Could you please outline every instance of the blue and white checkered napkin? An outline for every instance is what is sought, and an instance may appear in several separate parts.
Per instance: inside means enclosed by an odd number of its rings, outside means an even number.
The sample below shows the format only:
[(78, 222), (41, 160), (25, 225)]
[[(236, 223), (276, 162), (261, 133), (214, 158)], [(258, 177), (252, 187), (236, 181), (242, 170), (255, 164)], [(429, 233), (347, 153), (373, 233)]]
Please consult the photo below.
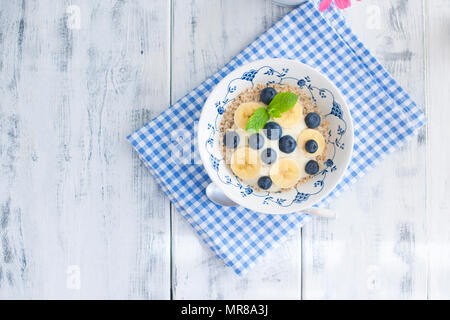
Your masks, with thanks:
[(283, 57), (303, 62), (322, 72), (337, 85), (348, 101), (354, 122), (355, 141), (352, 161), (343, 179), (334, 192), (319, 205), (324, 205), (333, 197), (339, 194), (383, 158), (404, 143), (408, 136), (413, 136), (425, 121), (423, 112), (373, 57), (346, 25), (342, 15), (335, 10), (321, 15), (312, 1), (293, 10), (242, 51), (223, 68), (146, 125), (127, 137), (166, 195), (214, 253), (239, 275), (253, 265), (268, 249), (278, 246), (294, 230), (299, 228), (309, 219), (309, 215), (303, 213), (283, 215), (273, 215), (259, 214), (243, 208), (227, 208), (216, 205), (206, 198), (205, 189), (210, 180), (201, 164), (174, 165), (170, 160), (171, 132), (178, 129), (194, 130), (194, 124), (199, 118), (202, 107), (209, 94), (216, 84), (235, 68), (254, 60), (269, 57)]

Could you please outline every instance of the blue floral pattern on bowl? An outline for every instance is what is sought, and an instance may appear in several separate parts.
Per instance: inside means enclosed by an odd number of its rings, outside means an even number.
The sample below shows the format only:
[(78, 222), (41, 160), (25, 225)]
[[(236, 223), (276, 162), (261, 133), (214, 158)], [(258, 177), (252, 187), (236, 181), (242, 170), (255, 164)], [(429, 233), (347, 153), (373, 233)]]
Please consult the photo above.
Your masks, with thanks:
[[(333, 189), (348, 164), (351, 151), (353, 140), (353, 130), (350, 115), (340, 94), (333, 85), (324, 86), (329, 81), (310, 68), (301, 64), (303, 72), (299, 72), (299, 63), (294, 61), (279, 59), (269, 59), (250, 64), (247, 70), (245, 67), (232, 77), (224, 78), (225, 84), (219, 90), (216, 95), (211, 95), (204, 108), (214, 106), (215, 112), (209, 114), (208, 121), (200, 121), (199, 134), (199, 147), (207, 152), (208, 160), (204, 164), (213, 181), (222, 185), (223, 190), (234, 195), (234, 200), (238, 201), (236, 194), (241, 198), (241, 204), (251, 200), (252, 205), (247, 206), (257, 211), (271, 213), (284, 213), (297, 211), (307, 203), (314, 204)], [(257, 190), (243, 183), (232, 172), (226, 164), (219, 146), (220, 133), (219, 128), (223, 113), (228, 104), (232, 102), (240, 92), (261, 83), (266, 84), (288, 84), (292, 86), (297, 86), (310, 96), (328, 122), (330, 128), (325, 138), (328, 145), (325, 166), (308, 181), (291, 190), (278, 192), (265, 192)], [(295, 65), (294, 71), (289, 66), (290, 62)]]

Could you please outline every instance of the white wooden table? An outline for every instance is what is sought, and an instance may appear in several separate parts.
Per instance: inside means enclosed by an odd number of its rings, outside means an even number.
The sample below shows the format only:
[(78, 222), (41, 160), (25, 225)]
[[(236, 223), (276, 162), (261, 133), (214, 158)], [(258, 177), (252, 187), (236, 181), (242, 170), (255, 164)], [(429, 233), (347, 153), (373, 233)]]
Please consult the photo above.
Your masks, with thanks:
[(125, 140), (127, 134), (143, 125), (218, 69), (290, 9), (276, 7), (268, 0), (142, 0), (114, 1), (92, 0), (28, 0), (20, 1), (0, 0), (0, 298), (18, 298), (233, 299), (266, 298), (282, 299), (391, 298), (450, 298), (450, 171), (448, 167), (450, 129), (450, 0), (362, 0), (346, 11), (349, 23), (373, 53), (427, 113), (428, 125), (403, 148), (390, 157), (358, 183), (332, 206), (339, 213), (338, 220), (315, 219), (275, 251), (271, 252), (247, 276), (239, 277), (217, 260), (165, 198)]

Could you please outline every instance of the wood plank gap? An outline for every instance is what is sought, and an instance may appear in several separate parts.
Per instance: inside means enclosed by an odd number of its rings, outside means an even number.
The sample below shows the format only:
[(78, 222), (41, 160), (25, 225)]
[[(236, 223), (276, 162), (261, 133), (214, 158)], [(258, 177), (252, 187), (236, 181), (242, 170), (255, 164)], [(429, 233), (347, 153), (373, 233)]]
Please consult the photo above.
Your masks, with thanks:
[(303, 275), (304, 277), (303, 269), (304, 271), (303, 264), (304, 259), (303, 254), (304, 253), (303, 246), (304, 243), (303, 238), (303, 227), (301, 227), (300, 230), (300, 235), (299, 239), (300, 243), (300, 251), (301, 249), (300, 258), (300, 275), (299, 279), (300, 283), (299, 288), (301, 289), (299, 290), (300, 300), (304, 300), (303, 297)]
[[(170, 105), (174, 104), (173, 103), (172, 84), (172, 78), (173, 72), (172, 74), (173, 56), (173, 25), (174, 27), (173, 21), (174, 17), (173, 12), (173, 0), (170, 0), (169, 9), (169, 28), (170, 32), (169, 37), (169, 97)], [(173, 211), (174, 213), (172, 201), (170, 204), (170, 230), (169, 228), (170, 236), (170, 265), (169, 263), (170, 269), (170, 300), (174, 299), (173, 273), (174, 270), (173, 265)]]
[[(428, 195), (428, 188), (429, 184), (430, 174), (428, 166), (429, 152), (428, 138), (429, 134), (428, 121), (427, 121), (425, 133), (426, 148), (425, 167), (426, 165), (425, 176), (426, 185), (425, 187), (426, 207), (425, 214), (426, 216), (425, 221), (426, 225), (425, 229), (426, 239), (426, 244), (425, 244), (427, 253), (426, 254), (426, 299), (429, 300), (430, 284), (430, 273), (429, 264), (430, 260), (429, 249), (429, 223), (430, 201)], [(425, 107), (424, 109), (426, 117), (428, 118), (429, 98), (428, 71), (428, 67), (429, 51), (427, 45), (429, 33), (428, 26), (429, 18), (428, 1), (424, 0), (422, 1), (423, 17), (423, 41), (424, 53), (423, 66), (425, 71), (424, 74), (424, 91)]]

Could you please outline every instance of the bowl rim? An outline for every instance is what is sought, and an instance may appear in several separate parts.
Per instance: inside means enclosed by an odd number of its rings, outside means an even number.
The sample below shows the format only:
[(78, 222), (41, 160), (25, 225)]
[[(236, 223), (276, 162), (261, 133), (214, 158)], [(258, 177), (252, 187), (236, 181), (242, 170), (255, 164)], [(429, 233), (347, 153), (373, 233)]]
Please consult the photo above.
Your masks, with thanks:
[(256, 210), (250, 206), (246, 205), (245, 198), (240, 198), (236, 197), (225, 187), (219, 182), (212, 169), (206, 164), (208, 159), (207, 151), (197, 137), (197, 146), (203, 166), (212, 182), (216, 184), (224, 194), (239, 205), (254, 212), (264, 214), (288, 214), (300, 212), (314, 206), (330, 194), (342, 180), (348, 168), (352, 158), (354, 145), (354, 132), (353, 119), (347, 101), (345, 97), (333, 82), (325, 75), (321, 72), (299, 61), (283, 58), (266, 58), (251, 61), (236, 68), (230, 72), (216, 84), (203, 105), (201, 111), (198, 124), (198, 135), (200, 128), (200, 124), (204, 122), (206, 117), (205, 106), (210, 104), (217, 91), (220, 84), (229, 80), (234, 76), (242, 72), (252, 66), (262, 63), (269, 63), (274, 62), (278, 63), (297, 64), (324, 79), (342, 103), (341, 106), (349, 116), (347, 132), (348, 130), (350, 141), (346, 143), (350, 146), (345, 163), (342, 162), (344, 168), (341, 173), (334, 181), (330, 183), (327, 191), (317, 197), (312, 204), (307, 205), (301, 203), (295, 208), (283, 207), (278, 208), (268, 205), (267, 208), (272, 208), (276, 211), (267, 210), (267, 212)]

